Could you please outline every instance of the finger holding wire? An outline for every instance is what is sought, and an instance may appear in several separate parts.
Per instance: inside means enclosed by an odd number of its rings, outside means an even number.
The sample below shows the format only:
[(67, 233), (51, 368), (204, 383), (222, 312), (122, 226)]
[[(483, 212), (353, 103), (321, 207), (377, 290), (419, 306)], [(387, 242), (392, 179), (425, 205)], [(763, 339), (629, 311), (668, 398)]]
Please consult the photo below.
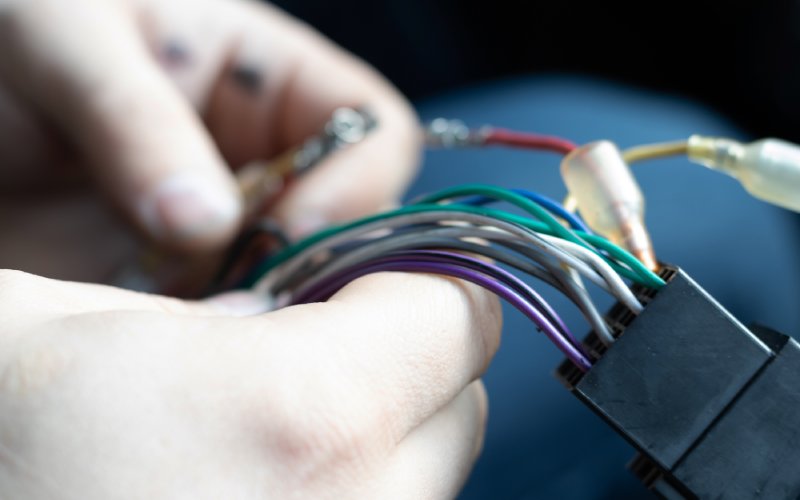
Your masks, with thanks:
[(385, 257), (392, 258), (396, 255), (407, 255), (427, 261), (444, 261), (483, 273), (495, 279), (506, 283), (540, 310), (543, 314), (559, 331), (563, 335), (576, 345), (579, 345), (570, 331), (552, 307), (533, 289), (518, 278), (499, 267), (462, 254), (438, 250), (413, 250), (404, 252), (380, 253), (361, 261), (357, 260), (353, 264), (347, 263), (343, 266), (338, 266), (328, 272), (315, 277), (294, 293), (297, 302), (304, 302), (306, 297), (315, 295), (312, 291), (331, 278), (340, 274), (347, 269), (376, 262)]
[(537, 233), (523, 226), (469, 211), (439, 210), (438, 205), (434, 208), (416, 213), (406, 213), (384, 219), (371, 221), (334, 234), (311, 245), (289, 260), (269, 272), (263, 279), (257, 280), (255, 290), (271, 294), (274, 290), (274, 285), (302, 268), (307, 261), (356, 237), (378, 230), (392, 229), (408, 225), (448, 222), (464, 222), (478, 226), (496, 227), (517, 236), (569, 266), (575, 268), (591, 281), (611, 293), (610, 286), (600, 274), (580, 259), (542, 239)]
[[(427, 229), (406, 233), (393, 233), (375, 240), (365, 240), (356, 248), (352, 248), (315, 266), (304, 269), (305, 278), (293, 282), (297, 288), (294, 294), (301, 294), (310, 286), (308, 282), (322, 280), (347, 268), (361, 264), (389, 253), (403, 250), (433, 248), (468, 252), (475, 255), (481, 255), (510, 266), (547, 283), (563, 293), (575, 303), (605, 344), (615, 341), (599, 312), (585, 289), (577, 284), (574, 279), (549, 257), (504, 231), (484, 227), (462, 226), (447, 227), (432, 226)], [(290, 285), (286, 283), (277, 283), (275, 292), (280, 292)], [(465, 238), (478, 239), (489, 244), (481, 244), (465, 241)], [(497, 244), (504, 248), (496, 248), (490, 244)], [(525, 258), (515, 256), (517, 252)]]
[[(323, 301), (350, 282), (362, 276), (373, 273), (391, 271), (439, 274), (459, 278), (477, 284), (509, 302), (534, 322), (559, 349), (580, 368), (585, 371), (591, 367), (591, 362), (575, 341), (563, 335), (538, 307), (530, 302), (511, 285), (504, 281), (500, 281), (476, 270), (458, 264), (457, 260), (451, 260), (444, 256), (427, 258), (414, 252), (381, 257), (366, 265), (349, 268), (319, 284), (317, 288), (305, 296), (296, 298), (299, 303)], [(481, 263), (490, 268), (491, 264)]]

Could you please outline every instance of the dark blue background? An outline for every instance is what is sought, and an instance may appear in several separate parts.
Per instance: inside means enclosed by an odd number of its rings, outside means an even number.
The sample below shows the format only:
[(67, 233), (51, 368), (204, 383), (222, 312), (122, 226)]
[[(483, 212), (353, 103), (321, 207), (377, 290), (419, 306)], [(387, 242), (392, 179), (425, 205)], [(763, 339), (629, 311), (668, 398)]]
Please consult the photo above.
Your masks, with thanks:
[[(573, 499), (649, 498), (649, 494), (624, 467), (634, 450), (552, 379), (552, 371), (561, 359), (560, 353), (517, 312), (506, 306), (503, 344), (485, 379), (490, 398), (490, 417), (484, 452), (461, 498), (466, 499), (506, 498)], [(735, 180), (678, 158), (637, 165), (633, 168), (647, 198), (647, 221), (660, 259), (681, 266), (744, 323), (757, 320), (790, 334), (800, 333), (800, 280), (800, 260), (796, 257), (800, 240), (796, 216), (751, 198)], [(425, 120), (438, 116), (458, 117), (473, 125), (488, 124), (560, 135), (580, 143), (607, 138), (623, 146), (684, 138), (694, 133), (743, 137), (737, 129), (702, 106), (685, 100), (597, 80), (553, 76), (504, 81), (421, 102), (418, 107)], [(411, 190), (412, 195), (469, 181), (536, 190), (559, 200), (565, 193), (556, 155), (499, 149), (485, 150), (435, 151), (426, 154), (424, 169)], [(589, 328), (567, 300), (536, 284), (577, 333)], [(609, 298), (596, 294), (603, 306), (610, 304)]]

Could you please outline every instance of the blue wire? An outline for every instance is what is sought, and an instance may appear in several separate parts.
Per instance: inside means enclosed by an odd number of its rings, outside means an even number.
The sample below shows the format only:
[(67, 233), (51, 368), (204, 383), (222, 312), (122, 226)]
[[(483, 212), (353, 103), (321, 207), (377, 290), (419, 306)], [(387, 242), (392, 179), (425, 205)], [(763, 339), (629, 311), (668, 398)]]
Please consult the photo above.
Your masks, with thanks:
[[(572, 228), (592, 234), (591, 230), (580, 217), (568, 211), (559, 203), (541, 194), (522, 189), (512, 189), (512, 191), (538, 204), (553, 214), (566, 220)], [(459, 203), (476, 206), (482, 206), (497, 201), (496, 199), (482, 196), (472, 196), (459, 200)]]

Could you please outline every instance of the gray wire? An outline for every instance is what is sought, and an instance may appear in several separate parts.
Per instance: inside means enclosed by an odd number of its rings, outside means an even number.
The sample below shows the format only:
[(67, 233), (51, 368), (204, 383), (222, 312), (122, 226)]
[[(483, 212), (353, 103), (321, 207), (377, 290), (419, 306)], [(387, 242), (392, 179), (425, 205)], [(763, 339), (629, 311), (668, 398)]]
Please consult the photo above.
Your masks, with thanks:
[(575, 302), (592, 328), (597, 334), (599, 339), (607, 346), (615, 340), (603, 316), (599, 311), (590, 296), (588, 292), (569, 272), (559, 269), (556, 275), (566, 290), (567, 295)]
[(533, 231), (523, 226), (486, 216), (466, 212), (440, 211), (433, 211), (402, 215), (365, 224), (334, 235), (311, 246), (272, 270), (254, 285), (254, 290), (270, 294), (274, 292), (274, 286), (303, 267), (313, 256), (318, 255), (357, 237), (381, 229), (390, 229), (402, 226), (449, 221), (464, 222), (480, 226), (495, 227), (520, 238), (532, 247), (539, 249), (559, 262), (575, 269), (592, 282), (618, 298), (624, 297), (624, 292), (615, 289), (616, 283), (610, 283), (592, 267), (568, 252), (546, 241)]
[[(579, 277), (546, 259), (538, 259), (530, 247), (512, 240), (497, 241), (497, 243), (526, 256), (530, 259), (535, 260), (546, 269), (547, 274), (558, 282), (557, 288), (574, 302), (604, 344), (609, 345), (615, 340), (603, 316), (597, 308), (594, 302), (581, 282)], [(505, 255), (510, 254), (500, 252)]]
[[(363, 239), (353, 246), (348, 246), (344, 252), (334, 251), (328, 261), (303, 269), (303, 276), (296, 275), (290, 280), (274, 284), (274, 292), (280, 292), (310, 278), (312, 274), (318, 281), (360, 261), (369, 260), (387, 252), (413, 248), (447, 248), (480, 254), (495, 260), (503, 262), (546, 282), (552, 286), (559, 288), (559, 282), (546, 271), (524, 259), (487, 245), (465, 241), (461, 239), (470, 237), (481, 238), (487, 235), (484, 230), (470, 226), (455, 226), (428, 225), (417, 228), (414, 232), (392, 233), (381, 238), (373, 239)], [(328, 268), (333, 265), (337, 266), (328, 272)], [(496, 232), (488, 236), (495, 236)]]
[[(301, 296), (320, 283), (345, 270), (360, 265), (401, 249), (414, 248), (419, 248), (422, 241), (427, 238), (433, 237), (440, 242), (444, 239), (446, 242), (455, 238), (473, 237), (486, 239), (503, 234), (496, 231), (464, 226), (460, 227), (441, 227), (413, 233), (408, 233), (382, 238), (356, 249), (352, 249), (329, 262), (316, 271), (313, 275), (294, 292), (294, 296)], [(553, 324), (558, 325), (557, 319), (548, 313), (548, 306), (544, 304), (539, 296), (526, 293), (528, 299), (547, 315)], [(543, 274), (542, 270), (535, 270), (536, 274)], [(476, 250), (481, 254), (485, 254), (484, 250)]]
[[(382, 256), (390, 252), (408, 248), (419, 247), (419, 243), (426, 238), (448, 239), (477, 238), (493, 241), (502, 237), (505, 233), (472, 226), (434, 226), (434, 229), (423, 229), (418, 232), (396, 235), (392, 235), (372, 241), (332, 259), (315, 270), (309, 281), (296, 291), (296, 295), (303, 295), (310, 287), (346, 269)], [(544, 274), (542, 270), (528, 263), (525, 271), (531, 271), (537, 277)], [(478, 253), (486, 255), (482, 248)], [(551, 278), (551, 283), (556, 281)]]
[[(314, 257), (324, 253), (359, 236), (369, 234), (377, 230), (391, 229), (407, 225), (413, 225), (429, 223), (439, 223), (445, 221), (459, 221), (486, 226), (511, 227), (511, 232), (526, 238), (537, 237), (533, 232), (519, 226), (485, 216), (448, 211), (431, 211), (422, 213), (408, 214), (372, 222), (336, 234), (309, 247), (294, 257), (273, 269), (257, 282), (253, 289), (265, 292), (273, 292), (276, 284), (282, 282), (300, 269)], [(580, 266), (586, 270), (590, 267), (581, 262)], [(589, 274), (593, 274), (594, 270), (589, 270)]]
[[(635, 313), (638, 314), (642, 311), (643, 307), (621, 278), (599, 255), (584, 247), (557, 237), (548, 235), (540, 235), (544, 240), (580, 259), (597, 271), (611, 286), (615, 296), (624, 304)], [(517, 238), (512, 236), (494, 236), (498, 231), (491, 233), (481, 232), (471, 235), (480, 238), (499, 241)], [(545, 257), (531, 256), (538, 262), (543, 262)], [(613, 342), (613, 337), (609, 335), (605, 340), (609, 343)], [(469, 237), (468, 233), (457, 237)]]
[[(573, 274), (557, 265), (542, 262), (542, 264), (554, 278), (560, 282), (565, 292), (581, 310), (587, 320), (603, 342), (608, 344), (608, 339), (615, 340), (609, 329), (607, 324), (583, 285), (576, 278)], [(506, 242), (506, 246), (521, 254), (531, 257), (529, 254), (529, 246), (515, 242)]]
[(638, 315), (643, 310), (643, 306), (631, 291), (625, 284), (621, 277), (600, 256), (588, 249), (573, 242), (564, 240), (550, 235), (541, 236), (546, 240), (579, 258), (591, 266), (610, 283), (612, 283), (614, 289), (618, 291), (618, 298), (629, 308)]
[[(614, 341), (604, 320), (586, 291), (570, 275), (537, 249), (520, 243), (518, 239), (508, 237), (507, 233), (494, 230), (470, 226), (455, 226), (451, 227), (429, 226), (415, 233), (402, 233), (398, 235), (390, 235), (377, 240), (367, 240), (358, 248), (349, 248), (347, 252), (312, 270), (313, 275), (294, 292), (295, 296), (301, 295), (321, 281), (343, 270), (360, 264), (391, 252), (411, 248), (442, 248), (460, 250), (482, 255), (506, 264), (546, 282), (566, 295), (581, 311), (591, 326), (604, 341)], [(541, 264), (545, 269), (513, 254), (491, 246), (467, 242), (460, 238), (476, 238), (488, 240), (514, 250)]]

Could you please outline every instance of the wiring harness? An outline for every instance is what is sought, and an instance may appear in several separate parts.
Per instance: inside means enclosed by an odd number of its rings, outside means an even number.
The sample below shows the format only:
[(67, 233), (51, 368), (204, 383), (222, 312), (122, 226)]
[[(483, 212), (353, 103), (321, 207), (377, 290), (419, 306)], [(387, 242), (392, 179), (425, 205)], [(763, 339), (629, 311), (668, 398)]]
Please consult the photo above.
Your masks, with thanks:
[[(242, 284), (276, 297), (279, 306), (325, 300), (347, 283), (360, 276), (378, 271), (404, 271), (437, 273), (464, 279), (483, 286), (507, 300), (529, 318), (571, 359), (584, 369), (591, 367), (591, 360), (553, 308), (526, 282), (493, 263), (481, 260), (474, 256), (485, 256), (516, 269), (562, 291), (577, 305), (604, 340), (610, 343), (613, 339), (582, 282), (581, 277), (602, 288), (637, 313), (642, 307), (624, 282), (622, 276), (649, 286), (660, 287), (664, 282), (626, 251), (589, 231), (580, 219), (566, 211), (553, 201), (526, 191), (517, 192), (483, 185), (467, 185), (428, 195), (405, 207), (326, 230), (287, 248), (262, 262)], [(498, 202), (507, 202), (523, 210), (528, 215), (519, 215), (486, 206)], [(571, 227), (563, 226), (557, 216), (570, 221)]]
[[(563, 204), (533, 191), (475, 184), (452, 187), (421, 197), (400, 208), (325, 229), (291, 245), (281, 236), (279, 228), (257, 218), (232, 249), (215, 281), (215, 289), (252, 288), (274, 299), (275, 308), (326, 300), (347, 283), (366, 274), (384, 271), (424, 272), (445, 275), (473, 282), (500, 296), (525, 315), (582, 371), (589, 370), (597, 356), (583, 347), (558, 314), (537, 291), (531, 280), (542, 282), (566, 295), (578, 308), (605, 347), (615, 342), (615, 335), (586, 288), (588, 283), (611, 295), (636, 316), (644, 307), (631, 291), (628, 282), (658, 291), (666, 282), (657, 274), (659, 267), (644, 221), (644, 198), (628, 164), (682, 153), (707, 166), (724, 165), (727, 172), (744, 172), (739, 164), (761, 171), (782, 171), (775, 185), (790, 180), (800, 193), (800, 158), (797, 147), (774, 139), (757, 144), (758, 151), (730, 140), (696, 137), (684, 141), (640, 146), (621, 152), (611, 141), (600, 141), (580, 146), (563, 138), (487, 127), (472, 129), (457, 120), (435, 119), (425, 129), (427, 146), (449, 148), (507, 146), (562, 155), (561, 170), (569, 195)], [(359, 142), (377, 123), (364, 109), (338, 110), (319, 138), (311, 138), (304, 146), (281, 157), (275, 165), (266, 164), (244, 170), (253, 185), (275, 177), (301, 174), (309, 169), (307, 159), (309, 143), (317, 161), (323, 158), (318, 144), (337, 145), (326, 150), (326, 155)], [(775, 168), (780, 162), (792, 166), (794, 178), (787, 176), (788, 168)], [(351, 140), (337, 139), (337, 131), (346, 130)], [(783, 160), (774, 154), (775, 144), (782, 148)], [(250, 198), (249, 206), (259, 205)]]
[[(248, 211), (248, 225), (223, 259), (207, 293), (247, 287), (272, 298), (275, 308), (327, 300), (346, 284), (366, 274), (389, 271), (432, 273), (470, 281), (500, 296), (523, 314), (567, 357), (558, 374), (570, 390), (641, 450), (643, 456), (634, 467), (649, 486), (667, 498), (725, 497), (738, 490), (695, 479), (710, 462), (705, 458), (694, 469), (680, 464), (683, 457), (711, 457), (727, 440), (713, 441), (714, 424), (730, 415), (733, 422), (751, 422), (761, 407), (740, 394), (749, 383), (777, 384), (776, 368), (768, 379), (759, 375), (787, 344), (786, 353), (800, 352), (800, 347), (784, 338), (772, 352), (678, 269), (659, 263), (645, 224), (644, 197), (629, 167), (633, 163), (677, 155), (735, 177), (757, 198), (800, 212), (800, 146), (770, 138), (747, 145), (729, 139), (693, 136), (687, 140), (639, 146), (623, 151), (607, 140), (578, 145), (563, 138), (485, 127), (473, 129), (456, 120), (436, 119), (424, 130), (428, 147), (453, 148), (502, 146), (529, 149), (560, 155), (561, 173), (569, 195), (563, 204), (534, 191), (475, 184), (452, 187), (417, 198), (401, 208), (330, 227), (296, 242), (289, 242), (278, 226), (261, 215), (286, 184), (338, 150), (358, 144), (378, 123), (365, 109), (338, 109), (321, 133), (272, 162), (249, 165), (238, 174)], [(591, 334), (580, 342), (551, 305), (536, 291), (541, 282), (567, 296), (586, 318)], [(752, 472), (737, 479), (744, 488), (764, 483), (776, 497), (796, 498), (800, 493), (800, 480), (775, 479), (771, 467), (751, 467), (743, 454), (736, 464)], [(720, 385), (708, 380), (709, 367), (717, 366), (723, 379), (742, 374), (742, 364), (719, 359), (717, 349), (727, 335), (736, 335), (741, 349), (730, 347), (728, 354), (754, 360), (752, 373), (720, 400)], [(800, 439), (799, 426), (766, 417), (764, 422), (779, 433), (761, 432), (760, 444), (798, 463), (800, 455), (780, 444), (781, 436)], [(649, 349), (653, 334), (671, 338), (658, 346), (673, 346), (670, 351), (632, 372), (631, 349)], [(685, 404), (675, 391), (658, 392), (635, 381), (643, 369), (656, 373), (650, 379), (670, 387), (678, 380), (694, 406)], [(599, 312), (588, 285), (617, 299), (607, 316)], [(773, 392), (800, 408), (798, 392), (779, 385)], [(691, 424), (670, 432), (675, 413)], [(694, 346), (706, 336), (713, 351), (699, 352)], [(731, 464), (714, 464), (722, 478)], [(677, 438), (683, 439), (680, 451), (670, 448)], [(790, 372), (800, 372), (800, 361)]]

